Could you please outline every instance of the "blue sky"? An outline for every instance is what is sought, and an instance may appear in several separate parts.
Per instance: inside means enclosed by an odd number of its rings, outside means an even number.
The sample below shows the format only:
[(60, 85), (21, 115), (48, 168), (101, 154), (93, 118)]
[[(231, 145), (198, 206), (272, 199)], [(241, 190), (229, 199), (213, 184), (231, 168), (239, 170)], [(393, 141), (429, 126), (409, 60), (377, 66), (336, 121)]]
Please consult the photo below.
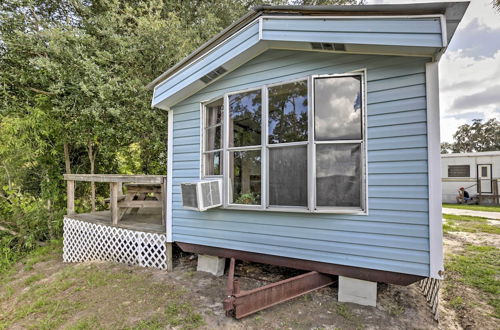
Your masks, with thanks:
[[(454, 36), (445, 54), (440, 61), (440, 97), (441, 119), (441, 140), (451, 142), (453, 134), (459, 126), (476, 118), (485, 119), (495, 118), (500, 119), (500, 13), (493, 9), (490, 0), (472, 0), (467, 11)], [(367, 4), (393, 3), (442, 2), (447, 1), (421, 0), (367, 0)]]

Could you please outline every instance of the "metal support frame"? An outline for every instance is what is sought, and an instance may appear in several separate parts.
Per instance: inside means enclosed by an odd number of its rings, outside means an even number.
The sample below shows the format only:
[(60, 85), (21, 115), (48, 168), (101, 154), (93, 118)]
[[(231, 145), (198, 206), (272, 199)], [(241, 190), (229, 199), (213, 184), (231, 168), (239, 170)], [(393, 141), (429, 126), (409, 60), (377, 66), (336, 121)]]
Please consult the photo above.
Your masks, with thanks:
[(233, 316), (239, 319), (275, 305), (292, 299), (310, 292), (335, 283), (336, 281), (333, 277), (313, 271), (294, 277), (258, 288), (246, 291), (240, 291), (239, 281), (234, 278), (235, 258), (231, 258), (227, 282), (226, 295), (223, 306), (227, 316)]
[(326, 274), (339, 275), (368, 281), (388, 283), (405, 286), (424, 279), (423, 276), (386, 271), (357, 267), (308, 260), (250, 252), (188, 243), (176, 241), (176, 244), (185, 252), (210, 255), (226, 258), (235, 258), (239, 260), (268, 264), (284, 267), (310, 271), (315, 271)]

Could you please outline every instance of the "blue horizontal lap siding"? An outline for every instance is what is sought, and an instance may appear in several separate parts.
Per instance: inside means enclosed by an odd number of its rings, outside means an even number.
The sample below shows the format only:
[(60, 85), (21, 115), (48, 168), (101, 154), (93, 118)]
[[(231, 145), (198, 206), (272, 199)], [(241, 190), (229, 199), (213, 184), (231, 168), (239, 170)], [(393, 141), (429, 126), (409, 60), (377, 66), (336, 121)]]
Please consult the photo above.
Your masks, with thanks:
[[(335, 54), (270, 50), (260, 55), (174, 107), (173, 162), (173, 239), (177, 241), (318, 261), (421, 275), (426, 276), (429, 270), (427, 162), (425, 83), (425, 59), (399, 57)], [(318, 74), (344, 73), (362, 68), (367, 68), (368, 90), (367, 110), (368, 142), (368, 200), (369, 215), (344, 215), (227, 210), (216, 209), (205, 212), (198, 212), (182, 209), (180, 183), (198, 180), (200, 173), (200, 102), (221, 96), (227, 92)]]
[(263, 20), (263, 40), (340, 43), (378, 45), (434, 47), (442, 47), (442, 41), (440, 21), (438, 18), (418, 19), (409, 18), (405, 19), (312, 19), (299, 18), (295, 19), (271, 19)]

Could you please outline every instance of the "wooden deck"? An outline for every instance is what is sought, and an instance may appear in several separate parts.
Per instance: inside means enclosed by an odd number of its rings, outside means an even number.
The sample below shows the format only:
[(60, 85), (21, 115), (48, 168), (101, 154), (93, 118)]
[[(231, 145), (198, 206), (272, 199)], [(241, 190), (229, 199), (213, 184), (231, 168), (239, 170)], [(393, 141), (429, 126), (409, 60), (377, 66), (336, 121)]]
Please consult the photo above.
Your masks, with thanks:
[(91, 213), (72, 214), (66, 216), (66, 217), (78, 220), (94, 223), (123, 228), (133, 230), (154, 233), (159, 233), (163, 234), (166, 232), (166, 228), (162, 223), (162, 210), (157, 208), (145, 208), (139, 210), (136, 214), (132, 214), (128, 211), (119, 222), (118, 225), (113, 225), (111, 221), (111, 211), (102, 211)]

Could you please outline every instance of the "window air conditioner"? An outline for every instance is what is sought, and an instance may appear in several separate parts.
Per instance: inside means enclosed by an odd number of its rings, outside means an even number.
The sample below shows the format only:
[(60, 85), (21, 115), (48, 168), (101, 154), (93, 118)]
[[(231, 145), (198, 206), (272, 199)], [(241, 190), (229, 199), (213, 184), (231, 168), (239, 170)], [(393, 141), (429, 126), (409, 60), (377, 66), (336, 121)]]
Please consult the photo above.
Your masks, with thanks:
[(187, 209), (202, 211), (212, 208), (218, 207), (222, 205), (222, 185), (221, 180), (214, 180), (210, 181), (205, 181), (189, 183), (182, 183), (181, 185), (182, 199), (183, 207)]

